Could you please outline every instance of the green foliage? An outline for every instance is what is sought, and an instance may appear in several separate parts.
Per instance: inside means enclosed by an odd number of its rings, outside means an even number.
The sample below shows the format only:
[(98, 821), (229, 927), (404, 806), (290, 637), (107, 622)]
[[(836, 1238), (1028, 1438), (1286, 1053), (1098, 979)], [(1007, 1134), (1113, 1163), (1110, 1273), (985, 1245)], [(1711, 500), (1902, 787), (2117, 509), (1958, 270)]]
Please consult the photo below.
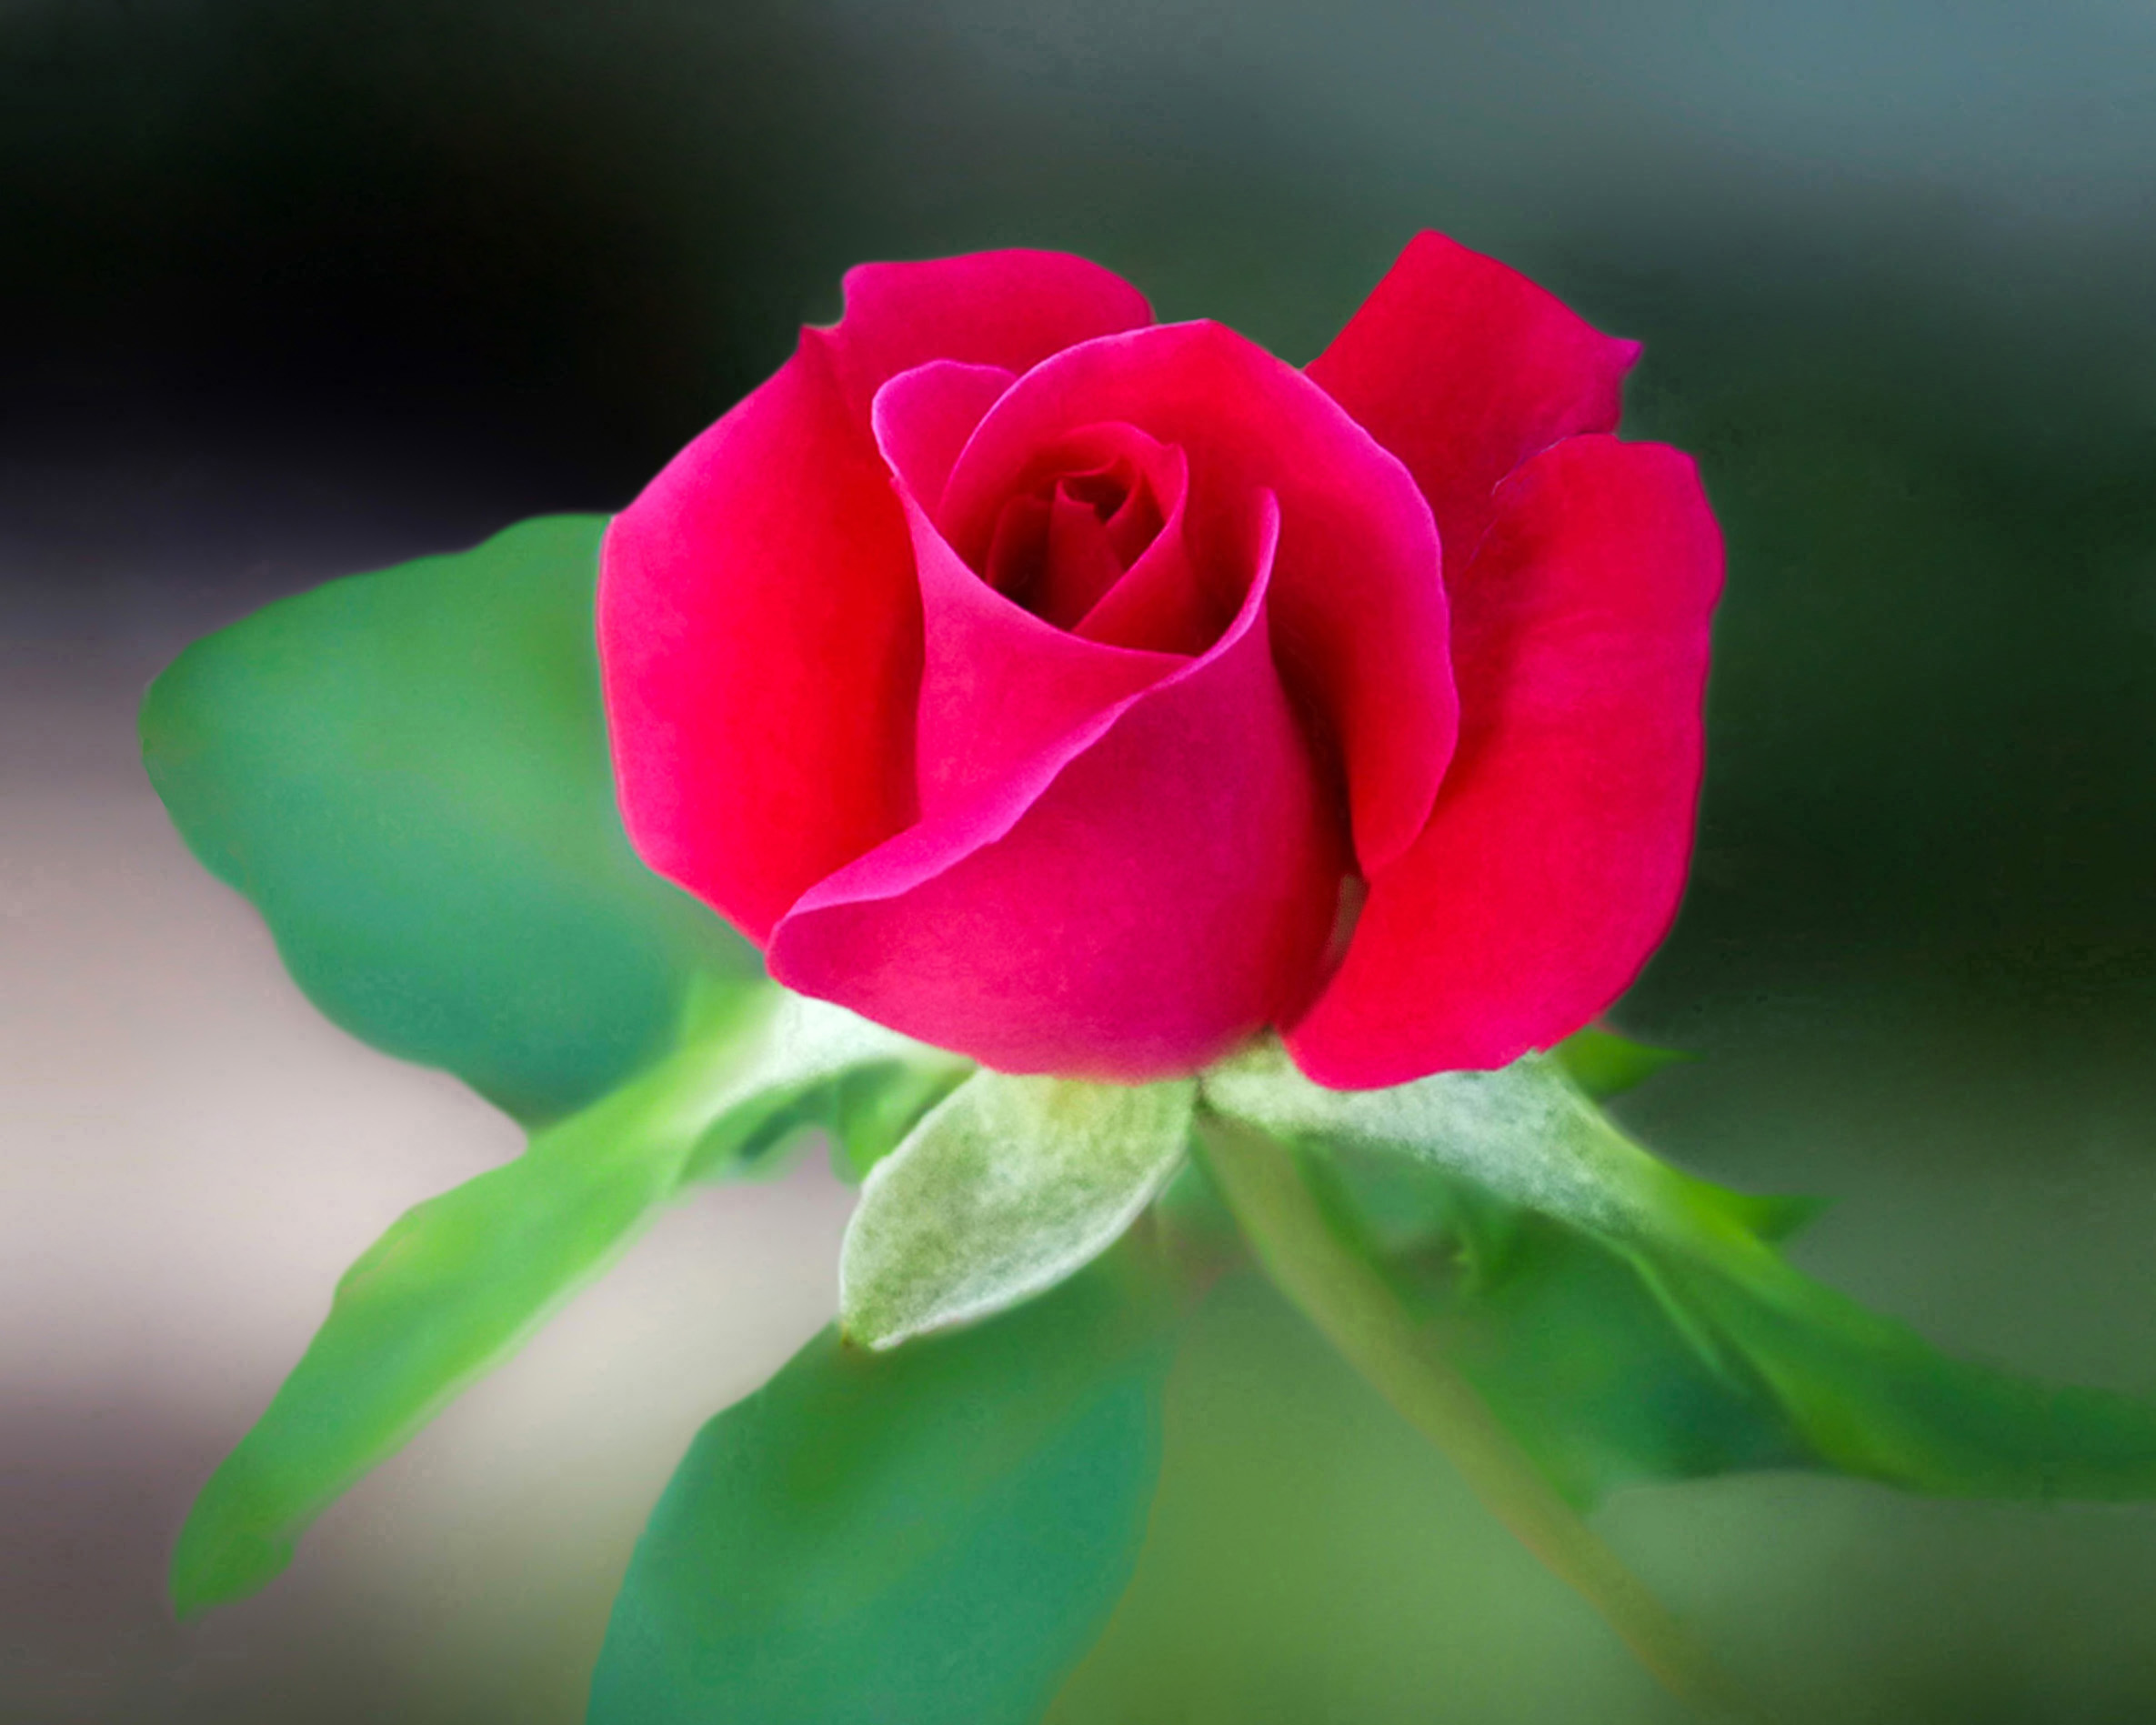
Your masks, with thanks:
[(1660, 1071), (1692, 1058), (1688, 1053), (1643, 1044), (1605, 1028), (1590, 1025), (1557, 1045), (1550, 1052), (1572, 1080), (1591, 1097), (1601, 1099), (1627, 1092)]
[(263, 1416), (207, 1483), (194, 1507), (175, 1553), (170, 1588), (183, 1613), (238, 1598), (265, 1585), (287, 1564), (304, 1528), (367, 1469), (403, 1444), (460, 1389), (513, 1351), (574, 1292), (601, 1272), (693, 1176), (710, 1174), (720, 1153), (748, 1158), (781, 1116), (791, 1119), (813, 1098), (854, 1078), (908, 1082), (925, 1069), (948, 1084), (954, 1062), (930, 1052), (917, 1066), (902, 1059), (905, 1039), (829, 1005), (793, 997), (766, 983), (744, 995), (729, 987), (708, 988), (676, 1053), (590, 1108), (536, 1134), (524, 1156), (410, 1210), (346, 1272), (322, 1328)]
[(1940, 1354), (1911, 1331), (1803, 1277), (1771, 1244), (1817, 1209), (1805, 1200), (1747, 1197), (1680, 1174), (1640, 1150), (1549, 1065), (1528, 1060), (1500, 1074), (1449, 1074), (1385, 1093), (1322, 1093), (1261, 1053), (1207, 1080), (1207, 1102), (1290, 1141), (1332, 1227), (1386, 1274), (1407, 1322), (1428, 1329), (1555, 1484), (1581, 1504), (1621, 1484), (1772, 1467), (1833, 1470), (1926, 1493), (2016, 1499), (2156, 1498), (2156, 1405), (2109, 1391), (2052, 1387)]
[(925, 1115), (965, 1079), (964, 1069), (942, 1069), (921, 1063), (894, 1070), (887, 1067), (863, 1069), (840, 1079), (829, 1099), (828, 1111), (835, 1171), (850, 1183), (859, 1183), (913, 1131)]
[(841, 1321), (847, 1335), (873, 1348), (888, 1348), (910, 1337), (1000, 1311), (1061, 1281), (1108, 1249), (1159, 1192), (1185, 1158), (1197, 1093), (1188, 1080), (1128, 1087), (983, 1071), (969, 1078), (923, 1119), (895, 1152), (870, 1170), (841, 1252)]
[(1680, 1261), (1669, 1265), (1672, 1298), (1690, 1307), (1703, 1330), (1750, 1369), (1800, 1435), (1814, 1467), (1934, 1495), (2001, 1499), (2140, 1501), (2156, 1498), (2156, 1407), (2145, 1399), (2081, 1386), (2059, 1385), (1942, 1355), (1910, 1329), (1808, 1279), (1770, 1254), (1742, 1270), (1722, 1271)]
[(695, 1441), (639, 1544), (615, 1610), (591, 1693), (591, 1725), (687, 1725), (721, 1719), (776, 1725), (1032, 1725), (1104, 1625), (1137, 1560), (1160, 1464), (1160, 1399), (1170, 1352), (1177, 1300), (1155, 1267), (1126, 1246), (1044, 1298), (979, 1326), (878, 1354), (853, 1349), (827, 1329), (759, 1391), (714, 1419)]
[(154, 683), (140, 716), (145, 764), (177, 827), (203, 862), (256, 904), (296, 981), (331, 1018), (387, 1052), (449, 1068), (537, 1130), (524, 1157), (411, 1210), (349, 1272), (307, 1354), (195, 1505), (173, 1560), (175, 1601), (188, 1610), (252, 1592), (286, 1566), (298, 1534), (326, 1505), (606, 1265), (687, 1180), (753, 1170), (805, 1127), (843, 1118), (862, 1155), (962, 1078), (969, 1064), (764, 982), (755, 951), (707, 910), (647, 870), (628, 845), (616, 806), (591, 627), (600, 519), (567, 516), (523, 523), (469, 552), (336, 582), (268, 608), (192, 646)]
[(1384, 1272), (1410, 1321), (1428, 1327), (1549, 1479), (1578, 1505), (1627, 1484), (1808, 1464), (1803, 1444), (1779, 1408), (1742, 1375), (1733, 1382), (1723, 1360), (1699, 1345), (1697, 1325), (1673, 1320), (1648, 1259), (1597, 1235), (1498, 1199), (1480, 1188), (1408, 1160), (1349, 1148), (1329, 1153), (1308, 1146), (1299, 1159), (1334, 1225)]
[(928, 1047), (827, 1002), (774, 989), (779, 997), (749, 1089), (713, 1122), (698, 1141), (686, 1174), (688, 1179), (731, 1178), (771, 1170), (780, 1164), (783, 1151), (813, 1128), (843, 1134), (836, 1146), (857, 1145), (866, 1156), (882, 1134), (902, 1132), (937, 1098), (965, 1079), (973, 1064), (963, 1058)]
[(471, 552), (331, 584), (196, 643), (154, 684), (141, 716), (149, 773), (196, 854), (261, 909), (296, 979), (332, 1018), (381, 1048), (452, 1070), (535, 1128), (526, 1155), (409, 1212), (348, 1272), (308, 1353), (196, 1503), (175, 1552), (171, 1586), (183, 1611), (246, 1594), (280, 1571), (312, 1519), (607, 1265), (685, 1185), (770, 1168), (807, 1128), (828, 1128), (837, 1167), (865, 1185), (841, 1265), (846, 1341), (831, 1332), (699, 1437), (637, 1551), (593, 1690), (597, 1725), (699, 1720), (1032, 1721), (1108, 1617), (1143, 1538), (1175, 1304), (1163, 1270), (1134, 1242), (1107, 1250), (1157, 1198), (1162, 1222), (1147, 1236), (1199, 1279), (1242, 1258), (1219, 1192), (1184, 1153), (1198, 1107), (1291, 1148), (1281, 1177), (1309, 1216), (1304, 1234), (1367, 1294), (1351, 1315), (1407, 1343), (1367, 1350), (1396, 1364), (1442, 1356), (1548, 1480), (1578, 1504), (1627, 1483), (1772, 1467), (1833, 1470), (1923, 1492), (2021, 1499), (2156, 1497), (2156, 1409), (2107, 1391), (2052, 1388), (1937, 1353), (1910, 1330), (1808, 1280), (1774, 1249), (1817, 1206), (1731, 1192), (1670, 1168), (1626, 1138), (1594, 1106), (1682, 1057), (1592, 1029), (1499, 1072), (1447, 1074), (1376, 1093), (1323, 1091), (1263, 1042), (1192, 1082), (1128, 1088), (997, 1075), (763, 981), (749, 947), (636, 859), (616, 811), (590, 630), (598, 520), (526, 522)]
[(665, 1052), (697, 976), (747, 983), (761, 974), (755, 952), (710, 912), (646, 869), (628, 846), (615, 802), (591, 625), (601, 518), (553, 516), (514, 527), (473, 550), (334, 582), (275, 605), (191, 646), (154, 682), (140, 714), (145, 765), (176, 826), (205, 866), (252, 899), (271, 928), (288, 968), (310, 998), (338, 1025), (389, 1053), (448, 1068), (526, 1122), (542, 1122), (585, 1106)]
[(461, 1387), (512, 1351), (563, 1299), (608, 1263), (674, 1190), (702, 1121), (681, 1102), (708, 1086), (713, 1052), (698, 1047), (586, 1112), (536, 1135), (524, 1156), (408, 1210), (342, 1278), (326, 1323), (258, 1422), (211, 1478), (195, 1503), (174, 1557), (170, 1589), (183, 1614), (256, 1591), (287, 1565), (298, 1533), (367, 1469), (397, 1448)]

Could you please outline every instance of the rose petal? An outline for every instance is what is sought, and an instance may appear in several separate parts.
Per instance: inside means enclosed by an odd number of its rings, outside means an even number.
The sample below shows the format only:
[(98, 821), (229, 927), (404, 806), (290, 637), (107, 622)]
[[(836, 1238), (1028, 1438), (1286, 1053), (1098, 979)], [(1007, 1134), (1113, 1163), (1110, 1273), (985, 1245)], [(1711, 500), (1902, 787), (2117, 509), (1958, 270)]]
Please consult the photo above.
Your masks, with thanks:
[(1683, 888), (1703, 755), (1701, 716), (1710, 613), (1722, 577), (1720, 538), (1690, 460), (1670, 448), (1589, 436), (1559, 443), (1503, 485), (1480, 556), (1452, 585), (1463, 718), (1459, 747), (1426, 833), (1404, 857), (1376, 878), (1341, 968), (1286, 1040), (1299, 1066), (1318, 1083), (1344, 1089), (1393, 1085), (1440, 1070), (1496, 1068), (1578, 1029), (1621, 992), (1667, 929)]
[(1113, 274), (1079, 257), (1010, 250), (928, 262), (862, 266), (846, 277), (847, 314), (834, 328), (807, 330), (788, 364), (683, 451), (610, 527), (603, 547), (597, 623), (608, 717), (626, 825), (643, 858), (760, 940), (803, 889), (896, 831), (914, 816), (913, 707), (919, 667), (920, 618), (906, 527), (868, 429), (875, 391), (894, 374), (939, 357), (1019, 371), (1068, 345), (1150, 321), (1145, 300)]
[(1059, 484), (1050, 502), (1042, 578), (1037, 606), (1040, 617), (1059, 629), (1074, 628), (1126, 572), (1098, 510)]
[(963, 807), (922, 822), (808, 892), (773, 933), (772, 973), (786, 983), (1003, 1069), (1133, 1080), (1197, 1069), (1296, 1004), (1309, 988), (1331, 921), (1342, 866), (1317, 777), (1269, 658), (1263, 611), (1275, 513), (1268, 496), (1256, 577), (1234, 626), (1206, 656), (1093, 720)]
[(1187, 464), (1180, 449), (1170, 449), (1176, 463), (1169, 491), (1174, 499), (1168, 518), (1149, 546), (1077, 624), (1076, 633), (1088, 639), (1194, 656), (1206, 650), (1231, 623), (1238, 609), (1222, 584), (1201, 581), (1193, 565), (1188, 527)]
[(708, 902), (758, 941), (804, 889), (901, 827), (914, 816), (913, 709), (920, 657), (919, 603), (904, 521), (883, 465), (833, 382), (826, 341), (811, 330), (786, 366), (683, 451), (609, 527), (602, 550), (597, 626), (617, 777), (627, 832), (647, 865)]
[(1639, 354), (1639, 344), (1603, 336), (1546, 291), (1505, 266), (1434, 232), (1418, 236), (1308, 374), (1411, 470), (1435, 515), (1449, 569), (1466, 567), (1489, 524), (1493, 489), (1519, 463), (1564, 436), (1617, 427), (1622, 377)]
[[(1124, 496), (1103, 527), (1113, 554), (1123, 564), (1134, 561), (1184, 498), (1188, 466), (1181, 449), (1161, 443), (1128, 423), (1110, 422), (1080, 426), (1045, 439), (1009, 477), (1002, 501), (993, 505), (983, 517), (990, 528), (984, 537), (979, 519), (968, 524), (968, 543), (958, 547), (963, 558), (1002, 591), (1016, 593), (1034, 581), (1050, 541), (1050, 522), (1058, 499), (1073, 507), (1089, 497), (1097, 506), (1106, 494), (1123, 487)], [(930, 511), (941, 526), (943, 517), (939, 504)]]
[(1015, 374), (1006, 368), (934, 360), (892, 376), (877, 390), (871, 406), (871, 426), (877, 446), (897, 478), (933, 513), (940, 501), (950, 467), (985, 413), (1015, 379)]
[[(1215, 576), (1206, 552), (1218, 513), (1262, 485), (1279, 492), (1281, 537), (1270, 599), (1272, 643), (1290, 688), (1338, 734), (1359, 857), (1368, 871), (1402, 852), (1423, 826), (1451, 748), (1457, 718), (1438, 545), (1429, 509), (1409, 473), (1310, 380), (1220, 325), (1199, 323), (1153, 327), (1073, 346), (1027, 373), (988, 410), (951, 472), (938, 521), (961, 553), (980, 554), (1001, 501), (1023, 486), (1039, 451), (1063, 430), (1101, 420), (1126, 420), (1165, 444), (1180, 445), (1190, 463), (1190, 536), (1201, 583)], [(1243, 599), (1213, 578), (1213, 599), (1226, 609)]]
[(1188, 661), (1168, 654), (1137, 651), (1082, 639), (1029, 614), (961, 563), (911, 495), (901, 495), (913, 540), (924, 614), (924, 655), (917, 730), (920, 805), (925, 818), (947, 812), (1091, 718), (1181, 667)]
[(1023, 371), (1078, 341), (1150, 325), (1152, 311), (1142, 295), (1111, 271), (1081, 257), (1051, 252), (1011, 248), (925, 261), (868, 264), (851, 268), (844, 278), (844, 316), (827, 334), (833, 347), (834, 372), (855, 414), (865, 423), (877, 388), (897, 374), (937, 359)]

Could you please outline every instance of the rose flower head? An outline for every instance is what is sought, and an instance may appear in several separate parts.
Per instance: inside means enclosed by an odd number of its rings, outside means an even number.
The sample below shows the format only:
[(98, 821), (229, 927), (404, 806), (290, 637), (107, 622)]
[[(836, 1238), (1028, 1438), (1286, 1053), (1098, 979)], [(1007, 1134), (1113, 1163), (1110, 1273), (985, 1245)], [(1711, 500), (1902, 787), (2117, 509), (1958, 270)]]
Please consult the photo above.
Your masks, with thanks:
[(1612, 436), (1635, 344), (1603, 336), (1509, 267), (1431, 233), (1418, 237), (1323, 355), (1300, 372), (1218, 323), (1157, 324), (1132, 286), (1079, 257), (1019, 250), (853, 269), (837, 326), (807, 329), (786, 366), (685, 449), (611, 526), (603, 548), (597, 630), (624, 818), (641, 856), (757, 941), (778, 981), (998, 1069), (1136, 1081), (1198, 1070), (1270, 1026), (1317, 1083), (1359, 1088), (1505, 1063), (1577, 1030), (1626, 987), (1670, 923), (1684, 880), (1701, 766), (1701, 707), (1721, 542), (1689, 457)]

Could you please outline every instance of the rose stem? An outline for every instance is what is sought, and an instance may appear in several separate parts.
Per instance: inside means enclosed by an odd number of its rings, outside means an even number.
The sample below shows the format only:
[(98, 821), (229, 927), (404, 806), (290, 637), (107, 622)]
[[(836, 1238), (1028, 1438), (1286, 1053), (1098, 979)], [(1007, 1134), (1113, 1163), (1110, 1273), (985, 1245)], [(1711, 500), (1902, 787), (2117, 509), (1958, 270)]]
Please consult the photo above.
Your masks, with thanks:
[(1208, 1110), (1201, 1114), (1199, 1134), (1208, 1167), (1237, 1220), (1272, 1280), (1376, 1389), (1452, 1462), (1482, 1503), (1555, 1574), (1582, 1596), (1671, 1693), (1711, 1719), (1760, 1722), (1766, 1718), (1739, 1692), (1685, 1625), (1664, 1607), (1547, 1481), (1476, 1391), (1413, 1319), (1374, 1269), (1337, 1238), (1282, 1145)]

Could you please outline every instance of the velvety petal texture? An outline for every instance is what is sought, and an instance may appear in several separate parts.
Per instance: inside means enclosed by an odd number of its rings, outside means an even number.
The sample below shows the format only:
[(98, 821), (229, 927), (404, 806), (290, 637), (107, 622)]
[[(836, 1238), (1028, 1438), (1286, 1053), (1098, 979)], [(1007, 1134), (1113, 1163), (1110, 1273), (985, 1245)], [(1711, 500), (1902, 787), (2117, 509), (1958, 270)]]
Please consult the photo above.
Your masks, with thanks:
[(611, 526), (603, 548), (597, 624), (614, 753), (626, 826), (647, 863), (711, 903), (757, 940), (804, 889), (910, 821), (914, 813), (912, 714), (919, 674), (920, 605), (905, 522), (867, 421), (875, 392), (895, 374), (936, 359), (1019, 371), (1074, 343), (1150, 322), (1143, 296), (1098, 265), (1054, 253), (999, 252), (927, 263), (865, 266), (847, 274), (846, 314), (836, 328), (806, 330), (788, 365), (681, 453)]
[(1616, 429), (1623, 376), (1639, 355), (1639, 344), (1603, 336), (1546, 291), (1504, 265), (1433, 232), (1419, 235), (1307, 374), (1409, 466), (1431, 506), (1451, 567), (1466, 567), (1489, 522), (1496, 486), (1520, 463), (1564, 436)]
[(1667, 447), (1589, 436), (1559, 442), (1501, 486), (1480, 555), (1451, 586), (1464, 720), (1458, 752), (1429, 827), (1409, 853), (1375, 878), (1342, 968), (1286, 1040), (1299, 1066), (1320, 1085), (1353, 1088), (1396, 1084), (1441, 1069), (1496, 1068), (1579, 1028), (1628, 985), (1669, 926), (1686, 875), (1700, 773), (1709, 619), (1723, 575), (1720, 539), (1690, 459)]
[(709, 902), (757, 941), (802, 891), (913, 817), (913, 715), (920, 654), (919, 600), (904, 518), (873, 446), (852, 424), (825, 341), (810, 331), (787, 366), (680, 455), (609, 528), (602, 552), (597, 621), (617, 777), (628, 835), (650, 867)]
[(1720, 543), (1688, 461), (1610, 437), (1634, 345), (1603, 336), (1509, 268), (1425, 234), (1306, 373), (1214, 323), (1155, 326), (1136, 290), (1083, 259), (1019, 251), (853, 270), (839, 325), (806, 331), (789, 364), (680, 455), (608, 531), (597, 622), (617, 779), (627, 828), (647, 862), (723, 910), (787, 985), (1007, 1071), (1137, 1081), (1191, 1073), (1272, 1026), (1319, 1083), (1355, 1088), (1506, 1061), (1575, 1030), (1626, 984), (1668, 923), (1682, 882), (1700, 767), (1700, 702)]
[(916, 724), (919, 802), (924, 817), (939, 815), (994, 788), (1042, 750), (1053, 747), (1092, 718), (1178, 670), (1187, 661), (1178, 656), (1101, 644), (1065, 631), (1020, 608), (962, 563), (917, 503), (906, 500), (924, 610), (924, 649)]
[(928, 261), (868, 264), (848, 270), (844, 280), (844, 316), (837, 326), (820, 332), (833, 356), (835, 374), (855, 417), (865, 420), (876, 393), (887, 380), (929, 361), (947, 360), (1022, 372), (1066, 347), (1095, 336), (1150, 325), (1153, 315), (1143, 295), (1112, 272), (1072, 255), (1032, 250), (1002, 250)]
[[(1409, 472), (1309, 379), (1221, 325), (1196, 322), (1148, 329), (1078, 346), (1035, 368), (990, 408), (952, 470), (940, 510), (947, 535), (964, 552), (985, 547), (998, 500), (1026, 486), (1044, 451), (1076, 426), (1123, 420), (1183, 449), (1190, 464), (1190, 535), (1201, 543), (1215, 533), (1215, 519), (1262, 485), (1279, 497), (1280, 539), (1270, 601), (1273, 650), (1292, 689), (1340, 758), (1358, 856), (1366, 870), (1379, 868), (1411, 842), (1425, 822), (1451, 748), (1457, 717), (1439, 546), (1429, 511)], [(1239, 601), (1213, 569), (1214, 597)]]
[(1256, 569), (1244, 607), (1210, 651), (1142, 693), (1112, 706), (969, 802), (918, 824), (809, 891), (774, 933), (767, 957), (778, 980), (1007, 1071), (1133, 1079), (1197, 1070), (1291, 1008), (1329, 935), (1343, 859), (1332, 837), (1317, 775), (1273, 666), (1263, 616), (1277, 515), (1268, 496), (1248, 552)]

